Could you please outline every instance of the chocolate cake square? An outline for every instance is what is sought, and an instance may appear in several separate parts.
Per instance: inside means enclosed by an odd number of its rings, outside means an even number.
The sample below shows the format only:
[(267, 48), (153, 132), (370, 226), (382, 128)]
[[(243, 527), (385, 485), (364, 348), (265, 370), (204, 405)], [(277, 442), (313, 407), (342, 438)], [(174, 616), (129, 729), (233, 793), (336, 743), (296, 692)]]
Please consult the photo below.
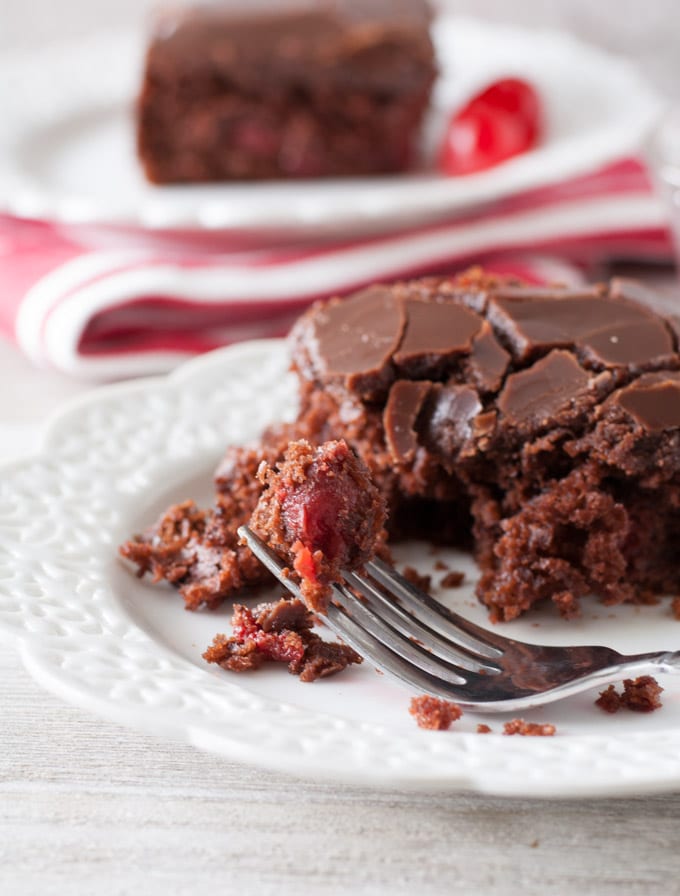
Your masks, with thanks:
[(369, 175), (402, 171), (414, 162), (421, 122), (436, 72), (430, 33), (431, 11), (427, 0), (256, 0), (247, 3), (216, 0), (179, 7), (167, 7), (158, 14), (146, 60), (144, 80), (137, 108), (137, 150), (149, 181), (163, 183)]

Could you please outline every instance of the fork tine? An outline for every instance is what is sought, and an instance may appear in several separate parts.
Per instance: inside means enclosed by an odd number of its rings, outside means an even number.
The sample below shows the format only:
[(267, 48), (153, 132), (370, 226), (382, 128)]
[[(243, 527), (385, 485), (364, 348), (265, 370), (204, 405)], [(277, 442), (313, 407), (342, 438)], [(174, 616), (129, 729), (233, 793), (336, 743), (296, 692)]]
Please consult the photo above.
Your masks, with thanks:
[[(238, 531), (239, 536), (244, 540), (255, 555), (265, 566), (295, 597), (302, 599), (299, 587), (286, 573), (287, 567), (275, 553), (247, 526), (241, 526)], [(411, 638), (412, 632), (404, 631), (403, 626), (395, 618), (395, 612), (391, 607), (388, 599), (382, 597), (382, 609), (388, 613), (394, 624), (389, 626), (390, 632), (387, 637), (394, 642), (396, 632), (401, 631), (403, 636), (398, 640), (407, 641), (420, 655), (424, 652)], [(342, 596), (353, 604), (354, 611), (369, 620), (365, 609), (351, 592), (341, 586), (333, 586), (337, 589), (336, 596)], [(362, 593), (369, 592), (377, 597), (381, 597), (375, 587), (366, 579), (350, 573), (346, 577), (353, 577)], [(470, 640), (470, 650), (479, 655), (486, 651), (486, 656), (493, 658), (498, 656), (498, 651), (489, 649), (486, 645)], [(414, 625), (424, 636), (433, 640), (439, 637), (414, 617)], [(439, 639), (450, 655), (456, 654), (456, 658), (463, 660), (466, 666), (470, 666), (470, 658), (458, 655), (453, 645), (447, 644)], [(497, 667), (485, 664), (479, 659), (476, 666), (483, 665), (492, 672), (498, 671)], [(370, 619), (376, 624), (378, 617), (370, 613)], [(435, 618), (435, 611), (430, 611), (430, 616)], [(444, 657), (444, 662), (453, 667)], [(435, 608), (440, 606), (433, 601)], [(459, 641), (464, 639), (458, 634)], [(404, 579), (404, 584), (410, 584)], [(442, 628), (441, 621), (438, 628)], [(412, 599), (411, 604), (416, 605)]]
[[(404, 608), (408, 607), (411, 614), (425, 624), (437, 629), (444, 637), (452, 637), (463, 646), (490, 659), (494, 659), (502, 655), (509, 644), (518, 643), (507, 637), (498, 635), (473, 623), (449, 609), (426, 593), (417, 588), (394, 569), (379, 559), (375, 559), (366, 564), (366, 569), (376, 581), (398, 597)], [(465, 632), (469, 637), (469, 641), (460, 634)]]
[(382, 616), (371, 610), (364, 600), (357, 597), (350, 589), (343, 585), (335, 585), (333, 589), (335, 600), (340, 603), (352, 620), (371, 635), (392, 653), (442, 681), (448, 681), (455, 684), (466, 684), (477, 675), (474, 671), (462, 668), (450, 660), (437, 656), (416, 640), (402, 634), (396, 629)]
[[(493, 634), (459, 616), (416, 588), (384, 563), (376, 561), (366, 565), (373, 582), (362, 576), (347, 574), (361, 597), (345, 584), (332, 586), (334, 601), (329, 606), (324, 620), (332, 630), (382, 670), (419, 691), (452, 699), (467, 709), (500, 712), (533, 707), (620, 679), (626, 674), (640, 674), (647, 671), (680, 672), (680, 652), (658, 652), (625, 657), (610, 648), (591, 645), (558, 647), (525, 643)], [(474, 671), (459, 667), (448, 658), (426, 648), (404, 629), (404, 619), (416, 619), (424, 634), (431, 628), (444, 635), (466, 633), (473, 656), (484, 647), (493, 663)], [(297, 598), (301, 590), (288, 576), (287, 568), (274, 552), (245, 526), (239, 529), (239, 535), (261, 561)], [(429, 641), (436, 638), (441, 650), (441, 636), (425, 634)], [(379, 605), (379, 612), (371, 606), (376, 600)], [(467, 649), (458, 644), (456, 650)]]
[[(402, 609), (408, 609), (412, 616), (427, 627), (437, 630), (446, 637), (450, 637), (460, 646), (492, 660), (501, 655), (504, 647), (512, 640), (498, 636), (475, 625), (447, 608), (414, 586), (388, 565), (377, 559), (366, 564), (366, 569), (378, 583), (391, 590), (399, 601)], [(287, 574), (287, 567), (281, 560), (249, 527), (244, 525), (237, 530), (239, 536), (260, 561), (295, 597), (302, 599), (299, 587)], [(443, 620), (451, 623), (447, 628), (443, 624)], [(469, 640), (464, 638), (464, 633), (472, 636)], [(364, 586), (362, 576), (362, 591)]]
[(354, 621), (343, 606), (339, 604), (330, 604), (326, 620), (333, 631), (362, 655), (367, 657), (375, 665), (393, 677), (422, 693), (427, 693), (437, 697), (446, 697), (465, 705), (465, 682), (458, 684), (434, 676), (393, 652), (372, 634)]
[[(453, 666), (450, 673), (456, 680), (444, 680), (440, 674), (447, 671), (445, 665), (430, 659), (431, 672), (424, 670), (411, 659), (406, 659), (386, 645), (370, 630), (365, 629), (354, 620), (344, 602), (353, 603), (353, 611), (357, 607), (368, 615), (358, 598), (343, 586), (333, 585), (332, 589), (338, 605), (330, 604), (325, 619), (331, 629), (361, 654), (365, 655), (382, 669), (400, 680), (421, 691), (436, 696), (444, 696), (460, 700), (464, 696), (461, 687), (465, 687), (465, 678), (453, 672)], [(287, 567), (273, 551), (247, 526), (238, 528), (238, 534), (267, 569), (296, 597), (302, 598), (297, 584), (284, 573)], [(417, 645), (396, 634), (394, 640), (411, 646), (415, 655)], [(420, 654), (427, 654), (423, 649), (419, 648)], [(473, 674), (465, 671), (466, 678)]]
[(408, 639), (417, 638), (432, 648), (432, 652), (446, 661), (456, 660), (465, 670), (476, 671), (481, 667), (492, 673), (500, 673), (500, 668), (490, 662), (488, 658), (467, 647), (467, 643), (476, 644), (458, 631), (448, 634), (446, 638), (410, 613), (394, 595), (383, 592), (379, 585), (361, 574), (347, 572), (344, 579), (356, 590), (372, 609), (376, 602), (375, 612), (388, 622), (391, 628), (395, 629)]

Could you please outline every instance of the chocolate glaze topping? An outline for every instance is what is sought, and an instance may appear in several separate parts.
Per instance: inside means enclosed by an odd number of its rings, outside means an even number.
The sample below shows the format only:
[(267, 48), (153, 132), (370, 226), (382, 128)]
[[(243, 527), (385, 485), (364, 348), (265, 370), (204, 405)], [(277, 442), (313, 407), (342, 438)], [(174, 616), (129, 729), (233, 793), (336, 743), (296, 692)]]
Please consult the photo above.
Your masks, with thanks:
[(431, 391), (433, 384), (427, 381), (398, 380), (391, 388), (383, 416), (387, 446), (395, 462), (409, 462), (413, 460), (418, 443), (418, 436), (416, 430), (416, 422), (425, 400)]
[(404, 303), (407, 325), (398, 350), (394, 355), (394, 360), (400, 372), (413, 378), (423, 374), (430, 375), (439, 368), (445, 366), (447, 360), (470, 351), (472, 338), (479, 332), (482, 326), (482, 319), (475, 313), (462, 306), (451, 303), (424, 301), (412, 301), (407, 299)]
[(387, 287), (374, 286), (360, 292), (343, 301), (335, 300), (320, 308), (312, 319), (303, 317), (298, 327), (298, 341), (304, 341), (308, 364), (298, 362), (298, 366), (312, 378), (317, 378), (329, 383), (342, 382), (346, 388), (356, 392), (362, 397), (369, 398), (383, 390), (394, 378), (392, 359), (400, 344), (406, 322), (404, 306)]
[(648, 373), (655, 370), (680, 368), (673, 332), (666, 320), (651, 309), (626, 297), (636, 292), (634, 284), (619, 280), (611, 291), (604, 285), (586, 289), (515, 287), (488, 287), (477, 292), (485, 301), (469, 301), (475, 291), (429, 280), (388, 288), (375, 286), (343, 301), (337, 299), (313, 307), (296, 326), (298, 366), (304, 376), (326, 386), (337, 381), (365, 401), (387, 400), (384, 420), (389, 448), (395, 461), (411, 462), (420, 438), (441, 455), (455, 454), (472, 440), (499, 438), (512, 431), (529, 437), (554, 424), (570, 425), (607, 398), (649, 429), (680, 426), (680, 373)]
[(494, 333), (489, 323), (485, 320), (481, 328), (473, 339), (468, 362), (468, 369), (469, 377), (482, 392), (490, 392), (497, 391), (500, 387), (511, 360), (511, 356), (503, 347)]
[(590, 377), (571, 353), (561, 350), (554, 350), (527, 369), (510, 375), (498, 398), (497, 407), (506, 419), (513, 422), (535, 421), (540, 425), (551, 421), (573, 402), (587, 393), (590, 383)]
[[(438, 384), (433, 386), (425, 437), (428, 447), (443, 458), (457, 456), (469, 440), (479, 434), (480, 428), (475, 425), (479, 419), (483, 406), (477, 393), (472, 387), (463, 385), (452, 385), (442, 386)], [(486, 432), (482, 421), (481, 430)]]
[(643, 369), (653, 360), (670, 356), (674, 350), (674, 342), (668, 324), (652, 311), (624, 299), (612, 299), (598, 287), (588, 290), (548, 292), (544, 290), (510, 289), (496, 295), (489, 306), (489, 319), (516, 359), (523, 361), (556, 348), (574, 349), (595, 368), (632, 366)]
[(405, 87), (419, 91), (432, 64), (432, 46), (429, 34), (432, 12), (427, 0), (251, 0), (247, 2), (204, 1), (183, 5), (170, 4), (158, 14), (150, 59), (154, 64), (156, 49), (163, 64), (190, 65), (198, 69), (205, 63), (213, 69), (228, 71), (231, 81), (244, 86), (270, 82), (274, 72), (281, 83), (303, 84), (313, 78), (316, 83), (328, 81), (380, 91), (389, 96)]
[(609, 407), (618, 406), (635, 419), (638, 424), (651, 433), (680, 427), (680, 372), (660, 372), (642, 375), (630, 385), (614, 393), (607, 403)]

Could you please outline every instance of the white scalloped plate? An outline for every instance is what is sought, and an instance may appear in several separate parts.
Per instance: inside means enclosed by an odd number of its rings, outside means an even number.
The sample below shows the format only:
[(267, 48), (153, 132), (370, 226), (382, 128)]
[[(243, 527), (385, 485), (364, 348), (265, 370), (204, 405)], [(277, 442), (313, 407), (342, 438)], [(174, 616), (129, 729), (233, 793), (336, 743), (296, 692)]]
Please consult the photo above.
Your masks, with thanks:
[[(200, 654), (216, 632), (228, 629), (229, 607), (213, 613), (187, 613), (174, 590), (136, 579), (116, 555), (117, 544), (149, 522), (169, 502), (190, 496), (207, 501), (211, 490), (211, 471), (227, 443), (252, 439), (268, 422), (295, 414), (295, 385), (287, 370), (287, 350), (282, 341), (259, 341), (223, 350), (188, 363), (169, 377), (102, 388), (62, 409), (51, 421), (40, 455), (4, 467), (0, 485), (0, 629), (18, 648), (28, 670), (44, 686), (65, 699), (115, 721), (188, 742), (219, 755), (309, 776), (374, 785), (463, 790), (520, 796), (616, 795), (667, 790), (680, 786), (680, 684), (665, 677), (664, 708), (648, 717), (625, 712), (609, 717), (594, 707), (592, 692), (527, 715), (528, 719), (553, 721), (559, 729), (555, 738), (511, 738), (473, 733), (479, 720), (499, 731), (504, 718), (467, 715), (448, 732), (420, 732), (407, 713), (409, 694), (365, 664), (331, 679), (304, 685), (278, 665), (241, 677), (204, 664)], [(677, 646), (679, 627), (664, 604), (654, 607), (609, 609), (593, 604), (578, 623), (563, 623), (548, 609), (511, 626), (518, 638), (554, 643), (603, 642), (629, 653)], [(439, 595), (482, 624), (485, 615), (472, 597), (474, 570), (468, 558), (444, 551), (437, 556), (469, 571), (469, 586)], [(422, 544), (404, 547), (400, 555), (426, 571), (436, 557)]]
[(540, 90), (547, 113), (547, 137), (537, 149), (488, 171), (462, 178), (446, 178), (431, 173), (357, 180), (193, 186), (154, 187), (145, 182), (135, 157), (132, 104), (139, 87), (143, 46), (140, 34), (110, 35), (41, 53), (38, 65), (35, 54), (6, 54), (0, 62), (0, 83), (10, 87), (0, 94), (0, 208), (16, 215), (77, 224), (109, 224), (156, 229), (241, 229), (300, 235), (386, 229), (447, 214), (594, 171), (600, 166), (636, 153), (659, 111), (659, 100), (630, 64), (562, 33), (491, 24), (444, 15), (434, 29), (441, 71), (425, 133), (423, 154), (425, 161), (439, 142), (447, 115), (483, 85), (508, 74), (528, 78)]

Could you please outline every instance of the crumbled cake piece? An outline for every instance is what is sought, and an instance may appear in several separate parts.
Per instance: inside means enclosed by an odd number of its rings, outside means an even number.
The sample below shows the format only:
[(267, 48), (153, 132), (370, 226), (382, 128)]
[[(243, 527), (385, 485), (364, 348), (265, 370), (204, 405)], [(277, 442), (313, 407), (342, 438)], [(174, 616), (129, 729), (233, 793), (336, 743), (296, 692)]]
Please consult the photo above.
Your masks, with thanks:
[(514, 735), (527, 736), (554, 736), (556, 732), (556, 728), (553, 724), (548, 724), (527, 722), (520, 718), (517, 718), (505, 723), (503, 727), (503, 734), (510, 736)]
[(614, 713), (625, 707), (633, 711), (647, 713), (662, 707), (660, 695), (664, 690), (652, 676), (645, 675), (634, 679), (626, 679), (623, 683), (623, 691), (619, 694), (614, 685), (610, 685), (601, 693), (595, 702), (598, 707), (609, 713)]
[(604, 711), (612, 714), (618, 712), (622, 705), (621, 696), (612, 683), (607, 688), (600, 693), (598, 698), (594, 703)]
[(660, 695), (664, 690), (652, 676), (644, 675), (632, 680), (628, 679), (624, 680), (624, 689), (621, 702), (630, 710), (647, 713), (662, 707)]
[(163, 579), (178, 588), (184, 599), (186, 609), (193, 610), (203, 606), (213, 609), (226, 597), (242, 587), (264, 583), (272, 578), (247, 549), (239, 545), (234, 526), (246, 521), (243, 511), (232, 506), (229, 511), (219, 505), (209, 510), (201, 510), (190, 500), (169, 508), (145, 534), (136, 536), (121, 546), (120, 554), (136, 564), (139, 577), (149, 572), (154, 583)]
[(477, 724), (476, 732), (479, 734), (485, 734), (492, 733), (491, 727), (483, 723)]
[(427, 593), (430, 593), (431, 585), (431, 576), (426, 574), (421, 574), (414, 566), (406, 566), (402, 572), (403, 577), (409, 582), (417, 588)]
[(415, 718), (417, 723), (420, 728), (431, 730), (448, 730), (452, 723), (458, 720), (462, 715), (462, 710), (457, 704), (427, 695), (421, 695), (411, 699), (409, 710), (410, 714)]
[(264, 489), (250, 520), (251, 528), (290, 565), (299, 578), (303, 599), (312, 610), (324, 613), (330, 594), (330, 585), (342, 579), (343, 570), (354, 570), (364, 565), (374, 554), (382, 536), (386, 513), (384, 500), (371, 480), (368, 469), (343, 441), (328, 442), (316, 448), (305, 440), (289, 443), (283, 459), (273, 467), (263, 463), (257, 474)]
[(446, 563), (440, 559), (437, 559), (434, 564), (434, 570), (439, 571), (447, 572), (450, 568), (447, 563)]
[(449, 589), (454, 589), (462, 586), (465, 580), (465, 573), (457, 570), (452, 570), (440, 579), (440, 586)]
[(326, 642), (312, 631), (313, 616), (301, 600), (282, 599), (276, 602), (262, 603), (252, 609), (238, 604), (234, 606), (231, 635), (218, 634), (202, 656), (209, 663), (216, 663), (226, 670), (238, 672), (253, 671), (268, 661), (287, 663), (289, 672), (299, 677), (301, 681), (308, 682), (335, 674), (349, 665), (362, 662), (362, 658), (346, 644)]

